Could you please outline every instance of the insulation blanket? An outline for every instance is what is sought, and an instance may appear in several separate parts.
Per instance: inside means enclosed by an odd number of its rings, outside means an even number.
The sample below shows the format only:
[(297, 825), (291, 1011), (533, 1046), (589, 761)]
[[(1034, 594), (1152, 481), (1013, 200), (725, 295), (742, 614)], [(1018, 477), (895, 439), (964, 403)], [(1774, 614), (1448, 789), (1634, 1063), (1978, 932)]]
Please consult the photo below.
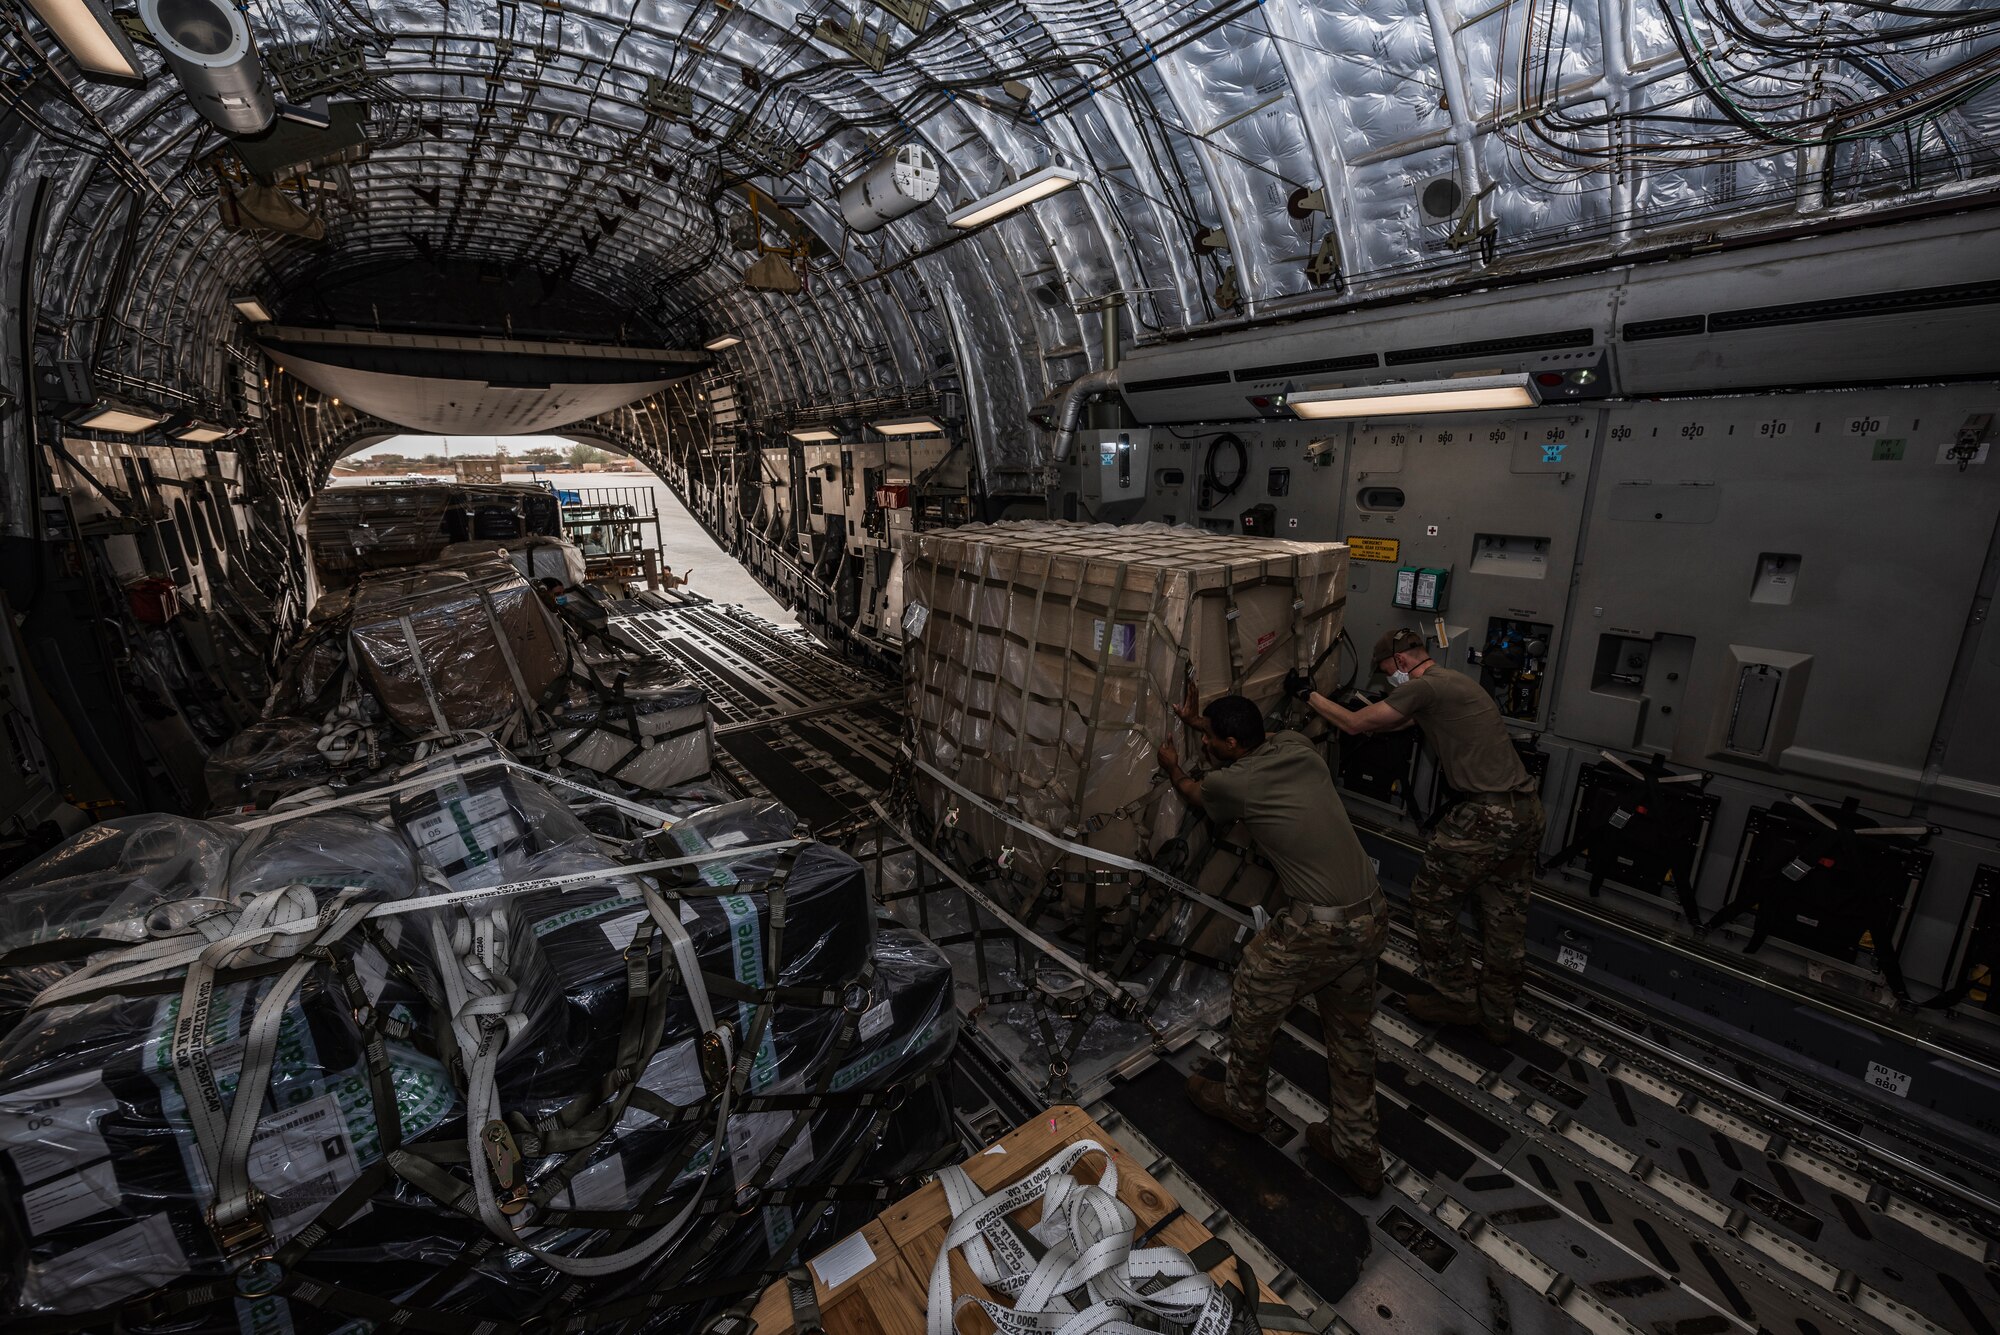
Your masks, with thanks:
[(412, 734), (492, 727), (518, 711), (537, 706), (565, 671), (567, 656), (561, 634), (538, 595), (513, 566), (496, 558), (366, 577), (355, 597), (348, 639), (356, 661), (392, 721)]

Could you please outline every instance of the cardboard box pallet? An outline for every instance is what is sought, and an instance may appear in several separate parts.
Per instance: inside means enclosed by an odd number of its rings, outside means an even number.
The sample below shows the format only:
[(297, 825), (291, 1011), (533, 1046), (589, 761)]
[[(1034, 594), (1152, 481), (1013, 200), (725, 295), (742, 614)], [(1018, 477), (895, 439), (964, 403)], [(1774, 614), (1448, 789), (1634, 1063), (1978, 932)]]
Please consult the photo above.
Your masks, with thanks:
[[(864, 1227), (811, 1260), (808, 1265), (825, 1335), (925, 1335), (929, 1279), (952, 1219), (943, 1186), (934, 1181), (894, 1205)], [(1178, 1212), (1178, 1203), (1116, 1140), (1078, 1107), (1060, 1106), (1046, 1110), (961, 1165), (976, 1185), (989, 1196), (1018, 1181), (1067, 1146), (1078, 1141), (1095, 1141), (1109, 1149), (1118, 1167), (1118, 1199), (1134, 1213), (1142, 1237), (1169, 1216), (1175, 1216), (1148, 1239), (1148, 1246), (1169, 1246), (1194, 1256), (1214, 1236), (1192, 1215)], [(763, 1294), (752, 1314), (756, 1335), (797, 1335), (789, 1284), (780, 1280)], [(1259, 1278), (1258, 1305), (1264, 1329), (1304, 1329), (1304, 1320)], [(959, 1253), (950, 1257), (953, 1299), (975, 1297), (1007, 1304), (1008, 1300), (981, 1285)], [(981, 1308), (968, 1303), (959, 1314), (956, 1328), (964, 1335), (992, 1335), (994, 1324)], [(1237, 1285), (1241, 1272), (1233, 1257), (1225, 1255), (1208, 1273), (1225, 1285)], [(1076, 1167), (1079, 1181), (1095, 1181), (1102, 1161), (1091, 1155)], [(1040, 1206), (1033, 1203), (1012, 1217), (1024, 1226), (1037, 1222)]]

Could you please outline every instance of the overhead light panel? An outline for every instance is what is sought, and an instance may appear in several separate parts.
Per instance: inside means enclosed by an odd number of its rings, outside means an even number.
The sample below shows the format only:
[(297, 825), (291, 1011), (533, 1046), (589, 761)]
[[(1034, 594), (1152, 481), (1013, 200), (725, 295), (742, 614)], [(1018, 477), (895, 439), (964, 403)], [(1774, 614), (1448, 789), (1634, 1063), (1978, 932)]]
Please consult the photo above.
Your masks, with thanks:
[(878, 420), (869, 423), (870, 427), (880, 434), (892, 436), (944, 434), (944, 427), (930, 417), (909, 417)]
[(193, 444), (208, 444), (223, 438), (229, 433), (226, 429), (198, 420), (194, 420), (181, 427), (168, 432), (174, 439), (181, 442)]
[(82, 428), (122, 434), (133, 434), (153, 428), (166, 420), (166, 414), (124, 401), (100, 397), (92, 406), (83, 410), (72, 419), (75, 425)]
[(1531, 376), (1523, 374), (1473, 377), (1291, 392), (1284, 404), (1296, 417), (1306, 419), (1355, 419), (1382, 416), (1537, 408), (1542, 400)]
[(978, 227), (1077, 184), (1082, 177), (1076, 171), (1058, 166), (1049, 166), (1038, 170), (990, 195), (949, 214), (947, 218), (949, 225), (962, 229)]
[(100, 0), (26, 0), (30, 8), (40, 17), (86, 77), (100, 80), (137, 85), (145, 83), (146, 76), (134, 46)]
[(242, 318), (247, 322), (257, 324), (272, 322), (273, 316), (256, 295), (238, 295), (230, 298), (230, 303)]
[(821, 428), (790, 430), (787, 434), (794, 440), (808, 443), (838, 441), (840, 437), (838, 432)]
[(742, 338), (733, 334), (724, 334), (711, 339), (703, 345), (704, 349), (710, 351), (719, 351), (739, 345), (743, 342)]

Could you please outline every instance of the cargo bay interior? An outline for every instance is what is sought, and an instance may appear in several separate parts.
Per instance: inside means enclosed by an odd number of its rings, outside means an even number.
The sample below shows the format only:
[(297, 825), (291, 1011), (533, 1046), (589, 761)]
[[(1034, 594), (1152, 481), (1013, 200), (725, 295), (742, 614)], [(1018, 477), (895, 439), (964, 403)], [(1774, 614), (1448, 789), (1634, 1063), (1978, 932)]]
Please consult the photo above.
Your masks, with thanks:
[[(1189, 1253), (1110, 1314), (1151, 1330), (1989, 1333), (2000, 1327), (2000, 632), (1988, 624), (2000, 568), (2000, 10), (1971, 0), (1459, 0), (973, 1), (595, 0), (8, 0), (0, 6), (0, 750), (0, 1312), (24, 1330), (1083, 1330), (1103, 1280), (1021, 1286), (1061, 1232), (945, 1234), (1041, 1135), (1117, 1142), (1123, 1233)], [(1318, 1016), (1302, 1006), (1279, 1033), (1267, 1132), (1218, 1131), (1180, 1091), (1224, 1055), (1229, 977), (1272, 878), (1245, 844), (1181, 808), (1151, 770), (1180, 671), (1309, 729), (1396, 907), (1374, 1026), (1387, 1191), (1363, 1197), (1305, 1143), (1328, 1098)], [(1415, 730), (1349, 739), (1309, 722), (1277, 684), (1296, 665), (1332, 694), (1384, 688), (1364, 648), (1403, 625), (1491, 693), (1548, 811), (1513, 1041), (1425, 1025), (1407, 889), (1452, 792)], [(639, 458), (805, 628), (588, 568), (546, 492), (477, 482), (328, 489), (335, 460), (399, 433), (567, 435)]]

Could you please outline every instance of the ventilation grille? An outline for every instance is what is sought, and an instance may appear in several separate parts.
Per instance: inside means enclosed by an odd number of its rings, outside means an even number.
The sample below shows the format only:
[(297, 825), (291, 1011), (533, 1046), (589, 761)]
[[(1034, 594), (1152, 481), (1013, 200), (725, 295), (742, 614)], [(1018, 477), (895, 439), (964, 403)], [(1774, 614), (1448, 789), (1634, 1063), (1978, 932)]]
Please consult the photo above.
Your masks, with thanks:
[(1212, 372), (1135, 381), (1124, 385), (1123, 390), (1128, 393), (1146, 393), (1230, 383), (1230, 374), (1225, 371)]
[(1526, 352), (1591, 346), (1597, 339), (1596, 331), (1587, 328), (1507, 338), (1391, 350), (1384, 355), (1387, 366), (1468, 359)]
[(1622, 339), (1627, 342), (1676, 337), (1703, 333), (1706, 327), (1705, 316), (1695, 315), (1626, 323), (1622, 330)]
[(1235, 372), (1235, 380), (1243, 382), (1361, 369), (1373, 369), (1381, 365), (1378, 356), (1372, 352), (1342, 357), (1268, 365), (1240, 369)]
[(1709, 316), (1709, 329), (1715, 332), (1915, 312), (2000, 302), (2000, 281), (1981, 282), (1718, 312)]

